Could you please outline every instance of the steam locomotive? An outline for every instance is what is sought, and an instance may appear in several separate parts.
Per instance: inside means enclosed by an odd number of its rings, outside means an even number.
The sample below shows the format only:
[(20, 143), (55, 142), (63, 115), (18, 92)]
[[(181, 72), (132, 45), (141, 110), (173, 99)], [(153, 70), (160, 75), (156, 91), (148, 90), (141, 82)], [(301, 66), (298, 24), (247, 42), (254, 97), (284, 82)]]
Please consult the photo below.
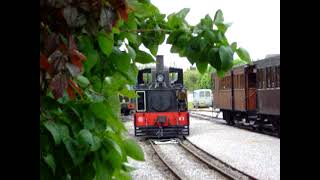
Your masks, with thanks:
[(187, 91), (183, 84), (183, 70), (179, 68), (165, 67), (163, 61), (163, 56), (159, 54), (156, 58), (156, 67), (142, 69), (138, 71), (137, 83), (134, 88), (138, 97), (136, 99), (136, 110), (134, 114), (134, 128), (135, 136), (152, 137), (174, 137), (186, 135), (189, 135), (189, 115), (187, 107)]

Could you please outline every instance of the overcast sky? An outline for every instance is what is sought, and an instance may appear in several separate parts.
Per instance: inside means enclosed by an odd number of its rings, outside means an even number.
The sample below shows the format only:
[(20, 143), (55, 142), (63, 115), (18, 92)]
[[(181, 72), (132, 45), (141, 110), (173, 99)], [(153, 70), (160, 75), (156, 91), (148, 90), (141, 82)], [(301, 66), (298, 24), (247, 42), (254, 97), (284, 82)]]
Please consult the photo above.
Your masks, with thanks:
[[(239, 46), (243, 47), (249, 52), (252, 59), (255, 60), (264, 58), (268, 54), (280, 54), (280, 0), (150, 0), (154, 5), (158, 7), (161, 12), (168, 15), (174, 12), (177, 12), (184, 8), (191, 8), (186, 18), (187, 22), (192, 25), (196, 25), (207, 13), (213, 18), (216, 11), (220, 9), (223, 11), (225, 22), (231, 22), (232, 26), (227, 31), (226, 35), (230, 43), (237, 42)], [(172, 66), (174, 62), (176, 67), (180, 67), (185, 69), (191, 66), (186, 58), (180, 58), (179, 55), (170, 53), (171, 46), (164, 43), (159, 47), (158, 54), (164, 56), (165, 65)]]

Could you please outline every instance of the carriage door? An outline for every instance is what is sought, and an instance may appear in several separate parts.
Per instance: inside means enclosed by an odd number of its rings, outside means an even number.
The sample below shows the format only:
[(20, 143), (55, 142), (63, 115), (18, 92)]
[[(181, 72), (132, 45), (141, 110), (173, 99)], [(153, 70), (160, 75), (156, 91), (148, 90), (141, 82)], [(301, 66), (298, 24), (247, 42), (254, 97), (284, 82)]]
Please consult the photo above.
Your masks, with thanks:
[(247, 110), (255, 110), (256, 108), (256, 94), (257, 96), (256, 89), (256, 71), (257, 71), (253, 66), (249, 66), (247, 69), (247, 79), (246, 83), (247, 97)]

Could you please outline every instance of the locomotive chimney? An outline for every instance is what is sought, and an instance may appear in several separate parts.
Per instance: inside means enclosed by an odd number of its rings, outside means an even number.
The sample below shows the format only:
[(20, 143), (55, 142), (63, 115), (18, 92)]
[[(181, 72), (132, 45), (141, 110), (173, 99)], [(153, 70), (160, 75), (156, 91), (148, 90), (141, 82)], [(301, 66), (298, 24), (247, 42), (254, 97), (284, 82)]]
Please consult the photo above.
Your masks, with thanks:
[(157, 55), (156, 58), (156, 72), (162, 72), (164, 69), (163, 55)]

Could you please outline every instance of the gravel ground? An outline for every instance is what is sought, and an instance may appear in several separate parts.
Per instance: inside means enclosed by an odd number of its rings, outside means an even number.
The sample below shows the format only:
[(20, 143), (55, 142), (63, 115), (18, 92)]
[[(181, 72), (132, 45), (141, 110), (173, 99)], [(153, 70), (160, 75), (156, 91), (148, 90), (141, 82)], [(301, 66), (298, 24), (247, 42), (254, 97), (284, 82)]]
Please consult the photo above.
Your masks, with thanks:
[(129, 163), (133, 165), (136, 169), (136, 170), (131, 173), (133, 179), (140, 180), (148, 180), (152, 179), (161, 180), (172, 180), (176, 179), (172, 174), (170, 171), (162, 162), (157, 156), (154, 152), (150, 144), (149, 144), (141, 139), (134, 137), (134, 131), (132, 121), (127, 121), (126, 120), (125, 125), (128, 130), (128, 136), (130, 136), (133, 138), (137, 139), (138, 144), (143, 148), (145, 157), (145, 161), (143, 162), (134, 160), (129, 157), (128, 159)]
[(183, 148), (176, 144), (165, 144), (163, 145), (157, 145), (161, 151), (165, 156), (164, 158), (168, 160), (170, 164), (173, 164), (177, 169), (189, 179), (197, 179), (197, 180), (201, 179), (205, 180), (210, 179), (217, 179), (221, 180), (226, 179), (226, 178), (216, 171), (211, 169), (206, 165), (193, 156), (188, 152), (186, 152)]
[(224, 125), (224, 124), (191, 118), (190, 123), (190, 136), (187, 137), (191, 142), (216, 157), (238, 169), (259, 179), (280, 179), (280, 139), (261, 134), (256, 133)]

